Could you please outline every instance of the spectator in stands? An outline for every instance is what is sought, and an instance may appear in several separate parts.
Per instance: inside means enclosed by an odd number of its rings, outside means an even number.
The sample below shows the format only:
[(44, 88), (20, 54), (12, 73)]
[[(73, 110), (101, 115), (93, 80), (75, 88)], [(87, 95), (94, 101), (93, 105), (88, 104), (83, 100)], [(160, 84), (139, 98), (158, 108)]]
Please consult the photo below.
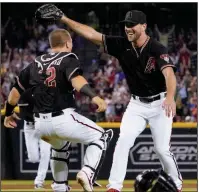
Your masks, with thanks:
[[(79, 55), (80, 61), (82, 60), (84, 64), (88, 62), (89, 67), (91, 70), (87, 77), (92, 87), (106, 100), (108, 107), (106, 113), (96, 115), (95, 110), (95, 106), (89, 102), (89, 99), (76, 94), (77, 101), (77, 105), (84, 115), (98, 121), (120, 121), (127, 104), (130, 100), (130, 96), (123, 71), (119, 65), (117, 59), (104, 53), (100, 52), (93, 57), (89, 56), (89, 60), (85, 62), (85, 58), (82, 59), (82, 56), (96, 48), (88, 45), (84, 39), (71, 32), (74, 42), (74, 49)], [(34, 19), (28, 18), (25, 19), (21, 22), (17, 22), (10, 18), (8, 18), (4, 25), (1, 25), (2, 33), (1, 32), (2, 42), (1, 67), (1, 101), (4, 102), (7, 98), (7, 94), (14, 81), (14, 77), (24, 68), (35, 59), (36, 55), (46, 52), (49, 47), (47, 39), (46, 39), (48, 32), (60, 26), (59, 25), (53, 24), (45, 27), (40, 24), (36, 24)], [(174, 24), (168, 32), (164, 29), (160, 32), (156, 24), (155, 28), (160, 41), (166, 46), (170, 46), (171, 41), (175, 44), (170, 51), (170, 56), (177, 69), (176, 78), (177, 76), (177, 86), (176, 99), (177, 115), (174, 119), (175, 122), (188, 121), (190, 122), (197, 121), (197, 38), (197, 34), (191, 29), (187, 31), (181, 28), (179, 33), (175, 33), (175, 26)], [(131, 4), (125, 4), (115, 5), (115, 11), (108, 3), (104, 9), (103, 13), (95, 13), (94, 9), (87, 14), (88, 16), (87, 21), (92, 27), (97, 28), (99, 24), (104, 25), (101, 28), (105, 34), (120, 34), (119, 26), (113, 22), (119, 20), (116, 17), (117, 9), (130, 9)], [(72, 8), (67, 14), (74, 14), (70, 17), (76, 17), (76, 13)], [(150, 36), (154, 36), (153, 30), (150, 30)], [(123, 17), (122, 10), (119, 14)], [(172, 38), (176, 36), (177, 38)]]
[(3, 83), (1, 87), (3, 95), (3, 96), (7, 98), (9, 94), (11, 87), (11, 81), (8, 75), (7, 74), (4, 78), (4, 79)]
[(4, 38), (6, 31), (7, 27), (9, 24), (11, 20), (11, 17), (8, 17), (8, 18), (4, 25), (3, 25), (1, 21), (1, 38)]
[(191, 54), (190, 50), (188, 49), (185, 43), (184, 43), (181, 49), (179, 50), (180, 56), (179, 60), (180, 64), (180, 69), (181, 75), (185, 75), (184, 74), (186, 70), (186, 69), (190, 69), (191, 67), (191, 62), (190, 58)]
[(191, 113), (191, 117), (194, 118), (194, 121), (198, 120), (197, 119), (197, 105), (198, 107), (197, 102), (197, 98), (191, 97), (189, 101), (188, 107)]
[(190, 29), (188, 37), (189, 42), (188, 40), (188, 46), (189, 50), (194, 51), (198, 50), (197, 49), (197, 42), (198, 42), (196, 33), (192, 30), (194, 29)]
[(32, 38), (28, 41), (27, 46), (27, 47), (32, 53), (36, 53), (37, 45), (36, 39)]
[(9, 41), (5, 40), (5, 51), (7, 52), (3, 52), (1, 56), (1, 75), (2, 75), (7, 72), (8, 69), (10, 65), (10, 60), (12, 51), (8, 44), (8, 42)]
[(175, 45), (175, 50), (179, 51), (180, 47), (181, 49), (184, 43), (184, 35), (182, 32), (178, 34), (177, 39), (174, 43)]
[(13, 54), (13, 58), (11, 62), (11, 67), (18, 73), (21, 71), (22, 67), (22, 59), (19, 53), (18, 49), (14, 49)]
[(189, 70), (188, 69), (185, 71), (185, 75), (183, 76), (183, 80), (187, 88), (188, 87), (189, 87), (191, 82), (193, 78)]
[(178, 62), (179, 64), (179, 56), (180, 56), (178, 52), (172, 52), (170, 55), (170, 57), (174, 65), (179, 69)]
[(87, 16), (87, 24), (96, 30), (98, 30), (99, 26), (99, 20), (95, 12), (96, 11), (90, 11)]
[(176, 114), (180, 116), (182, 116), (183, 112), (183, 105), (181, 99), (182, 98), (178, 95), (176, 99)]
[(108, 94), (106, 98), (105, 97), (105, 101), (107, 105), (107, 110), (105, 111), (106, 119), (107, 122), (114, 122), (115, 118), (114, 119), (115, 115), (115, 108), (114, 103), (112, 98), (112, 94)]
[(188, 89), (187, 89), (190, 95), (195, 92), (197, 92), (197, 77), (193, 77), (189, 86)]
[(182, 80), (178, 86), (178, 93), (181, 99), (182, 104), (186, 105), (188, 96), (187, 93), (187, 91), (184, 80)]
[(175, 25), (173, 25), (171, 29), (170, 29), (167, 33), (166, 28), (163, 28), (162, 32), (159, 31), (157, 24), (155, 24), (155, 30), (158, 34), (158, 36), (160, 43), (164, 45), (166, 47), (168, 47), (168, 43), (169, 37), (174, 31), (175, 29)]
[(48, 40), (43, 36), (38, 42), (38, 50), (40, 55), (45, 53), (48, 47), (49, 47), (48, 44)]

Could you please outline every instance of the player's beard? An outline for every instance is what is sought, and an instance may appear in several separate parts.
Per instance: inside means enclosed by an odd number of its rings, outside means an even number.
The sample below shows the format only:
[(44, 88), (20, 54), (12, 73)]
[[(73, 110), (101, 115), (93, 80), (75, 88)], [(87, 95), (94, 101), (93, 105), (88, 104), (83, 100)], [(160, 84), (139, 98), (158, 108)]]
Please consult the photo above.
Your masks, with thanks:
[(135, 33), (131, 35), (127, 35), (128, 41), (132, 42), (136, 42), (140, 37), (141, 36), (141, 32), (135, 32)]

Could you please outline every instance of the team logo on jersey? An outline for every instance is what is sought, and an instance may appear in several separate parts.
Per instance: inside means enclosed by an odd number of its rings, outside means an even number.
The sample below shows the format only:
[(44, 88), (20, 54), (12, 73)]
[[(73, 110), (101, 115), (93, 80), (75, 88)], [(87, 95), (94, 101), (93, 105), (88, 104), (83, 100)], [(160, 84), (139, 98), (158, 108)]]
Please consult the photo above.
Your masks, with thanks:
[(169, 55), (167, 54), (164, 54), (160, 55), (160, 58), (167, 62), (168, 64), (169, 62)]
[(155, 67), (156, 61), (154, 57), (149, 57), (146, 67), (144, 72), (147, 73), (151, 73), (153, 69), (154, 72), (155, 71)]

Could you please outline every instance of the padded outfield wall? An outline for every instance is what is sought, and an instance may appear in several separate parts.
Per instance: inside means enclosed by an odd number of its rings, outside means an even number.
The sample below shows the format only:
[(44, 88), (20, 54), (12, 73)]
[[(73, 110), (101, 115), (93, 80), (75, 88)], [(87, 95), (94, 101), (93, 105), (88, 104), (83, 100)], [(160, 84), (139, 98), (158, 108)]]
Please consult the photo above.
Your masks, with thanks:
[[(19, 121), (17, 129), (5, 129), (3, 125), (3, 119), (2, 117), (1, 130), (1, 173), (2, 179), (33, 179), (35, 176), (37, 171), (38, 163), (31, 163), (28, 161), (23, 130), (23, 121)], [(197, 123), (174, 123), (173, 128), (171, 140), (171, 150), (174, 154), (178, 163), (179, 169), (184, 179), (197, 179)], [(160, 163), (156, 155), (153, 150), (153, 144), (150, 129), (147, 127), (140, 136), (136, 139), (135, 144), (130, 150), (129, 157), (126, 179), (135, 179), (136, 175), (143, 170), (152, 168), (157, 169), (161, 167)], [(99, 175), (98, 179), (107, 179), (109, 175), (112, 162), (113, 155), (114, 149), (119, 133), (119, 129), (120, 123), (97, 123), (102, 127), (107, 129), (111, 128), (114, 132), (114, 137), (107, 152), (107, 155)], [(70, 167), (69, 179), (75, 179), (75, 176), (78, 171), (83, 163), (83, 158), (86, 147), (85, 145), (77, 144), (72, 144), (71, 148)], [(52, 180), (50, 169), (47, 178)], [(133, 124), (128, 126), (133, 129)], [(2, 115), (4, 112), (2, 110)]]

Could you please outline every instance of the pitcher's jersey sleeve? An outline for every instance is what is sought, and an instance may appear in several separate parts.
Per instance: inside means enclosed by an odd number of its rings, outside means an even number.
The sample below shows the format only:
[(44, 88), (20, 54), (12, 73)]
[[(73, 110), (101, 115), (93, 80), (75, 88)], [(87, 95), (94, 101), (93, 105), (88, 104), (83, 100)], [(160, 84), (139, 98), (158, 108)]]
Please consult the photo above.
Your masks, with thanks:
[(78, 75), (82, 75), (83, 73), (82, 69), (81, 68), (80, 63), (78, 59), (75, 55), (76, 54), (72, 55), (71, 55), (67, 57), (64, 57), (62, 61), (62, 69), (65, 75), (65, 76), (69, 82), (73, 77), (74, 77)]
[(155, 45), (155, 50), (154, 50), (156, 54), (156, 58), (158, 66), (158, 67), (161, 71), (165, 68), (167, 67), (171, 67), (175, 70), (173, 71), (176, 71), (176, 67), (173, 63), (168, 53), (168, 49), (162, 45), (158, 43), (158, 44)]
[(109, 54), (110, 55), (117, 57), (123, 52), (124, 52), (126, 48), (125, 44), (126, 40), (124, 37), (116, 36), (112, 36), (104, 35), (102, 36), (103, 40), (103, 44), (104, 52)]

